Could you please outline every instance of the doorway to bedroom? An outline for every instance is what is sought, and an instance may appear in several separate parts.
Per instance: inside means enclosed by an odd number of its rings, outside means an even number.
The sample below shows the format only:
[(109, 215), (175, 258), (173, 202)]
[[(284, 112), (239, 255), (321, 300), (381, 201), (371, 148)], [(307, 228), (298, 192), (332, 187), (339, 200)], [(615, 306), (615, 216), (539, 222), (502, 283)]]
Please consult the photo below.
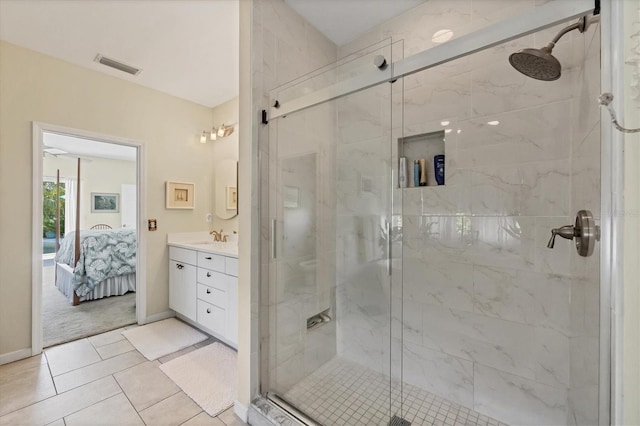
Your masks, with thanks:
[(41, 190), (39, 196), (42, 208), (40, 220), (41, 262), (40, 297), (34, 291), (34, 306), (40, 298), (41, 347), (45, 348), (127, 326), (137, 323), (136, 311), (138, 256), (138, 204), (139, 148), (100, 137), (90, 138), (81, 132), (77, 134), (43, 130), (41, 134)]

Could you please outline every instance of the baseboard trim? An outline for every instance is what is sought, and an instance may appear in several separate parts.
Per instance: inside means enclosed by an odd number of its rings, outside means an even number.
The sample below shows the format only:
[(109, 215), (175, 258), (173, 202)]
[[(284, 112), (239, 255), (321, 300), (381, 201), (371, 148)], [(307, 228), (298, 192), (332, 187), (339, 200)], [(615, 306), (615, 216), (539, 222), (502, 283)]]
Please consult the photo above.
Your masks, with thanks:
[(167, 311), (166, 311), (151, 315), (146, 317), (144, 324), (146, 324), (159, 321), (170, 318), (175, 317), (175, 312), (171, 310)]
[(234, 403), (234, 411), (237, 416), (244, 422), (246, 423), (248, 418), (248, 407), (247, 407), (242, 404), (237, 400), (235, 400)]
[(32, 348), (26, 348), (4, 354), (0, 355), (0, 365), (8, 364), (9, 363), (23, 359), (28, 358), (32, 356)]

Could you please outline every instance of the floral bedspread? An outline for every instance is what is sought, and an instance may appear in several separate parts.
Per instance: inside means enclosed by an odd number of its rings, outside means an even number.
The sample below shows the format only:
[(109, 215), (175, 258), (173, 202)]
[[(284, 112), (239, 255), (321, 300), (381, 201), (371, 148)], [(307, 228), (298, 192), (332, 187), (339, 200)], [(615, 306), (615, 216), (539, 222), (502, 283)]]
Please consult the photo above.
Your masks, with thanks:
[[(136, 231), (132, 229), (113, 229), (111, 230), (86, 230), (80, 231), (80, 257), (74, 269), (74, 284), (76, 293), (81, 297), (92, 291), (98, 283), (108, 278), (124, 275), (136, 271)], [(73, 267), (74, 261), (75, 230), (65, 236), (56, 255), (56, 262), (64, 263)]]

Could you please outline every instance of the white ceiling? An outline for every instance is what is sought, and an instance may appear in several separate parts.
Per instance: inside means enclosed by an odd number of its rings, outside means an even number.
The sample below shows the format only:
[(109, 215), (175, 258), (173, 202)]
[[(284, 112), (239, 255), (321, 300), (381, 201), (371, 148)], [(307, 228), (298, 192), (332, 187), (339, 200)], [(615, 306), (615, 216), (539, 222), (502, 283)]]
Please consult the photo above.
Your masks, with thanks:
[[(218, 105), (237, 96), (239, 92), (239, 19), (239, 0), (0, 0), (0, 39), (91, 69), (209, 107)], [(337, 45), (342, 45), (358, 37), (377, 25), (416, 6), (426, 0), (284, 0), (287, 4), (303, 16)], [(133, 76), (94, 62), (97, 53), (143, 70), (139, 75)]]
[(61, 156), (84, 157), (94, 157), (130, 161), (135, 161), (137, 150), (133, 147), (96, 141), (72, 136), (52, 133), (43, 133), (43, 143), (45, 150), (48, 148), (56, 148), (66, 152)]
[[(209, 107), (218, 105), (238, 95), (239, 69), (239, 0), (81, 0), (0, 0), (0, 39), (91, 69), (148, 87)], [(144, 70), (137, 76), (132, 76), (92, 61), (98, 53)]]
[(427, 0), (285, 0), (285, 3), (307, 19), (311, 24), (339, 46), (352, 41), (372, 28), (422, 3)]

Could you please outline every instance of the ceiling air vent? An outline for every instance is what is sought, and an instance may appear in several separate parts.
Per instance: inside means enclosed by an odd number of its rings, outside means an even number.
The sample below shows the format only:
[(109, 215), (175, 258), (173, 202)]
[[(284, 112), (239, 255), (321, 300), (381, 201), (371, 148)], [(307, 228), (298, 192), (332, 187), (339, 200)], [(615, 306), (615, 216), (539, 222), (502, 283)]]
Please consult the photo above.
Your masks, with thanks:
[(95, 57), (94, 61), (109, 67), (125, 72), (132, 75), (138, 75), (142, 70), (138, 68), (125, 64), (121, 62), (104, 56), (99, 54)]

